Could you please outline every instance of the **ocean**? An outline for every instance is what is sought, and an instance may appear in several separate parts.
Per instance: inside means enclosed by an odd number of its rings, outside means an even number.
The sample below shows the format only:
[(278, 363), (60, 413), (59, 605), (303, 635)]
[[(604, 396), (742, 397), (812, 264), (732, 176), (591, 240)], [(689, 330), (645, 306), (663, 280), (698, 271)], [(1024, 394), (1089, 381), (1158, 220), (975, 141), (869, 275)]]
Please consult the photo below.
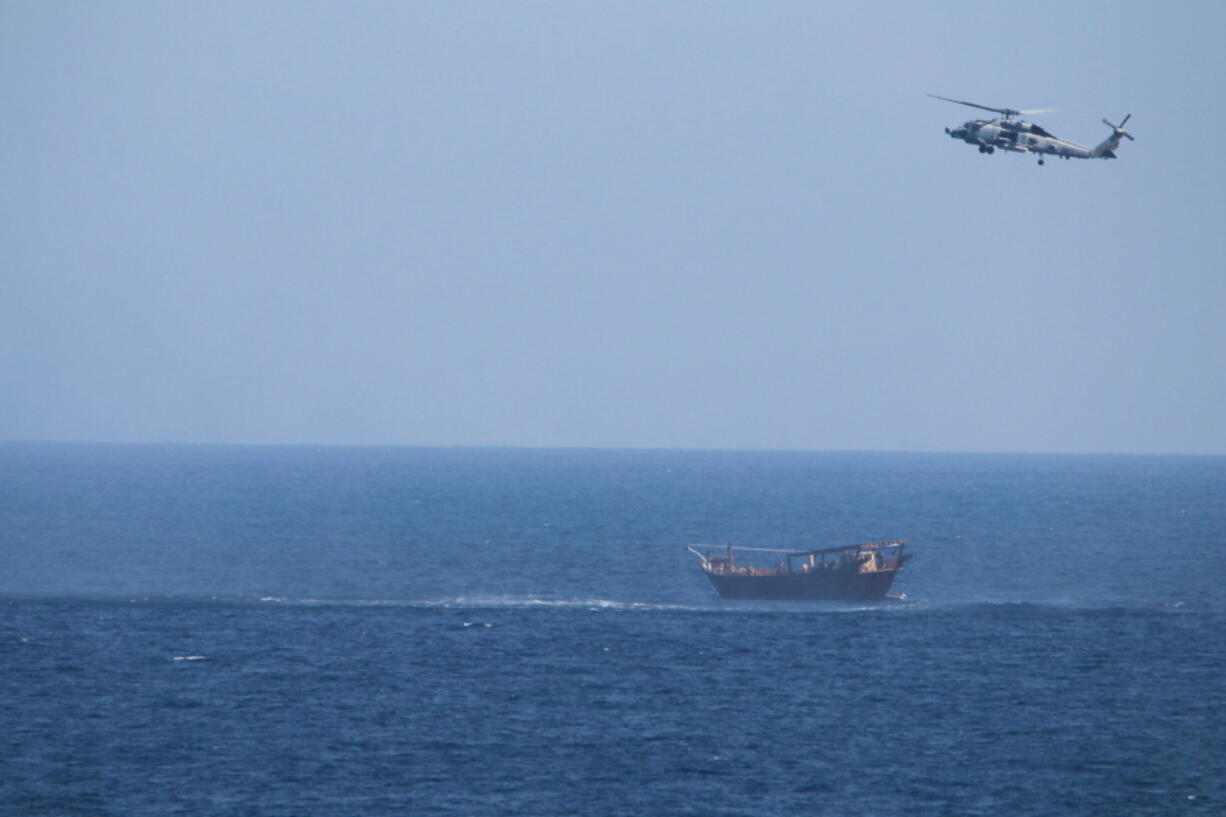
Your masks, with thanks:
[[(0, 465), (0, 815), (534, 815), (1213, 815), (1226, 813), (1226, 457), (124, 445), (1, 444)], [(904, 599), (870, 603), (778, 603), (721, 601), (685, 549), (691, 543), (818, 547), (904, 537), (914, 557), (894, 586)]]

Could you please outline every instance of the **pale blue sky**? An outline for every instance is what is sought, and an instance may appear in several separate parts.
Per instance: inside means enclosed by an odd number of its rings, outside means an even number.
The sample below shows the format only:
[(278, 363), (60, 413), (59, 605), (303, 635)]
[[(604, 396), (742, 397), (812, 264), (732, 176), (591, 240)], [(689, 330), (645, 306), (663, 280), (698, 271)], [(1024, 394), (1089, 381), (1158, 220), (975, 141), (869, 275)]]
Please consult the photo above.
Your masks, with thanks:
[[(1226, 454), (1226, 161), (1223, 157), (1226, 5), (1218, 3), (986, 3), (510, 2), (0, 2), (0, 440), (42, 440), (1193, 453)], [(1109, 133), (1099, 120), (1134, 114), (1118, 161), (1035, 161), (1018, 155), (983, 156), (942, 133), (978, 112), (928, 98), (927, 92), (1007, 107), (1060, 109), (1035, 119), (1057, 134), (1092, 146)]]

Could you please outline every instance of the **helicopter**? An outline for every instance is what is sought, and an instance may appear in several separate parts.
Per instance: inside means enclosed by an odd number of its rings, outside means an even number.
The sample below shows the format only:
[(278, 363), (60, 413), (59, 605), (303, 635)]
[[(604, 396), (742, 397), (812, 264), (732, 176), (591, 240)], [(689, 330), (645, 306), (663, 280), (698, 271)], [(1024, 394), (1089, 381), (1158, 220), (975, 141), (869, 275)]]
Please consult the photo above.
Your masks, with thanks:
[(1122, 138), (1136, 139), (1123, 128), (1132, 115), (1126, 115), (1118, 126), (1104, 118), (1102, 122), (1112, 129), (1112, 135), (1095, 147), (1091, 148), (1056, 137), (1039, 125), (1012, 118), (1018, 116), (1050, 112), (1050, 109), (1022, 111), (1008, 108), (996, 108), (928, 93), (931, 97), (1000, 114), (1000, 118), (972, 120), (955, 129), (945, 128), (945, 132), (951, 137), (978, 146), (979, 153), (992, 154), (997, 149), (1038, 155), (1038, 165), (1044, 165), (1044, 155), (1053, 155), (1061, 158), (1114, 159)]

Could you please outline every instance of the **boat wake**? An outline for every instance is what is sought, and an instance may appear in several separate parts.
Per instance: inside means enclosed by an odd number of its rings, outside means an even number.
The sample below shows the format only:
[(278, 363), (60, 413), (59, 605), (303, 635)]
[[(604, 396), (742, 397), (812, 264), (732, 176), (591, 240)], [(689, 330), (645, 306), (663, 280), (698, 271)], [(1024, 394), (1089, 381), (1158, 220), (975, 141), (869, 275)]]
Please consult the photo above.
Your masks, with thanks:
[(380, 607), (451, 609), (569, 609), (647, 611), (701, 611), (722, 609), (717, 605), (710, 606), (646, 602), (593, 598), (550, 598), (532, 595), (461, 595), (457, 596), (420, 599), (330, 599), (265, 596), (260, 599), (260, 603), (293, 606)]
[(473, 594), (421, 599), (338, 599), (263, 597), (261, 603), (288, 606), (315, 607), (375, 607), (453, 610), (576, 610), (624, 612), (674, 612), (729, 615), (820, 615), (899, 610), (918, 606), (900, 595), (879, 601), (784, 601), (732, 600), (717, 598), (691, 603), (622, 600), (598, 598), (564, 598), (533, 595), (501, 595)]

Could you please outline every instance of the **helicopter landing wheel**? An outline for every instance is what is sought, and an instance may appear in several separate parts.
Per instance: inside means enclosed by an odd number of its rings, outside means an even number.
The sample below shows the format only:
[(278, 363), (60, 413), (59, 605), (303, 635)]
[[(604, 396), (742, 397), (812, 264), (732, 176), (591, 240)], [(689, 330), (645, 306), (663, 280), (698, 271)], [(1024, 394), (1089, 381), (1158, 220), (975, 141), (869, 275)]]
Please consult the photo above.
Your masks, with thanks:
[(1038, 165), (1042, 167), (1045, 163), (1044, 159), (1040, 158), (1038, 161)]

